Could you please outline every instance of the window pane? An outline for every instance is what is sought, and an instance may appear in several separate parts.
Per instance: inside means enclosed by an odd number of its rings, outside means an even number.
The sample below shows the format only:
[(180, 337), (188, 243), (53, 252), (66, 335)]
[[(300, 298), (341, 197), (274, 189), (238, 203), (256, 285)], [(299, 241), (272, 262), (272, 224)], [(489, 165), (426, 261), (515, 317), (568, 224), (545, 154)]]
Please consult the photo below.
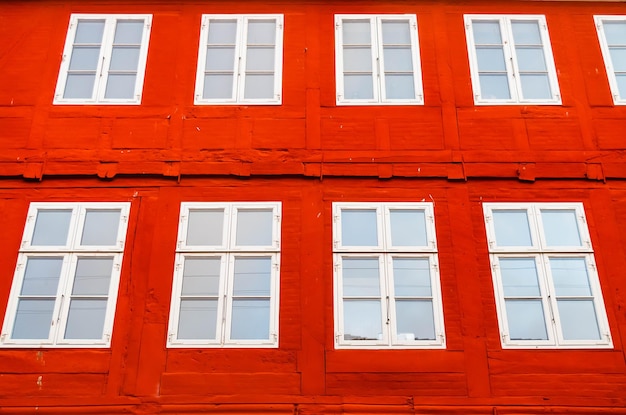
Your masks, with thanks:
[(600, 333), (596, 315), (596, 311), (592, 300), (559, 300), (557, 301), (563, 336), (564, 340), (600, 340)]
[(401, 44), (410, 45), (411, 43), (409, 21), (382, 21), (382, 28), (383, 42), (385, 45), (392, 44)]
[(35, 295), (43, 295), (56, 296), (63, 262), (63, 257), (29, 257), (26, 264), (25, 272), (20, 295), (24, 296)]
[[(503, 49), (500, 47), (496, 48), (492, 47), (477, 47), (476, 50), (479, 71), (497, 71), (506, 72), (505, 59)], [(508, 89), (508, 85), (503, 89)]]
[(99, 61), (100, 47), (85, 47), (75, 46), (72, 52), (69, 67), (69, 71), (80, 70), (89, 70), (96, 71)]
[(397, 335), (399, 340), (435, 340), (434, 316), (432, 302), (431, 300), (396, 300)]
[(117, 22), (115, 35), (114, 40), (114, 44), (141, 44), (144, 24), (143, 20), (121, 20)]
[(363, 210), (345, 209), (341, 209), (341, 234), (343, 246), (378, 246), (377, 225), (377, 211), (374, 209)]
[(542, 44), (539, 26), (537, 21), (516, 21), (512, 23), (512, 28), (514, 41), (516, 45), (540, 45)]
[(575, 210), (541, 210), (541, 217), (547, 246), (583, 246), (580, 237)]
[(550, 83), (548, 74), (521, 74), (522, 94), (524, 99), (552, 99), (552, 93), (550, 89)]
[(230, 72), (234, 70), (235, 58), (235, 47), (220, 47), (210, 46), (207, 48), (206, 61), (206, 71), (219, 70), (226, 71)]
[(217, 257), (205, 258), (196, 258), (186, 257), (184, 263), (182, 290), (181, 294), (184, 296), (217, 296), (219, 287), (221, 264), (221, 258)]
[(223, 233), (224, 211), (223, 209), (208, 210), (190, 209), (188, 216), (187, 235), (186, 244), (190, 246), (219, 246), (223, 244)]
[(428, 246), (426, 230), (426, 220), (425, 211), (412, 209), (394, 209), (390, 211), (391, 240), (394, 247), (407, 246)]
[(356, 71), (367, 72), (371, 72), (372, 66), (372, 56), (370, 47), (364, 48), (348, 47), (344, 47), (343, 53), (344, 72), (352, 72)]
[(541, 295), (538, 280), (538, 275), (535, 260), (532, 258), (499, 258), (503, 288), (505, 297), (524, 297), (533, 296), (537, 297)]
[(344, 300), (343, 304), (344, 318), (344, 340), (373, 340), (382, 339), (382, 322), (381, 305), (379, 300)]
[(272, 264), (271, 257), (243, 258), (235, 258), (234, 271), (233, 296), (271, 296), (271, 268)]
[(407, 296), (418, 297), (432, 297), (429, 259), (425, 258), (393, 258), (393, 277), (395, 297)]
[(357, 44), (368, 45), (371, 43), (370, 20), (344, 20), (342, 33), (343, 35), (343, 42), (345, 45), (352, 44)]
[(55, 299), (20, 299), (18, 303), (11, 339), (48, 339), (52, 320), (52, 315), (55, 303)]
[(103, 335), (103, 329), (107, 303), (107, 299), (72, 299), (70, 304), (67, 324), (64, 339), (101, 339)]
[(238, 340), (244, 340), (269, 339), (270, 311), (270, 299), (233, 299), (232, 312), (231, 339)]
[(109, 291), (113, 264), (113, 258), (97, 257), (86, 258), (81, 256), (78, 260), (72, 292), (73, 295), (108, 295)]
[(506, 300), (506, 309), (510, 338), (513, 340), (547, 340), (547, 335), (543, 307), (541, 300)]
[(491, 44), (501, 44), (501, 37), (500, 26), (498, 21), (474, 21), (472, 24), (472, 28), (475, 44), (482, 44), (486, 45)]
[(371, 74), (344, 74), (344, 95), (346, 99), (373, 99), (373, 83)]
[(603, 27), (606, 39), (609, 45), (626, 45), (626, 22), (608, 21), (603, 21)]
[[(612, 47), (610, 50), (611, 62), (615, 71), (626, 71), (626, 48), (621, 48)], [(626, 39), (624, 39), (623, 43), (626, 43)]]
[(261, 44), (272, 45), (275, 43), (276, 31), (276, 21), (272, 19), (273, 20), (251, 20), (248, 22), (247, 45), (255, 44)]
[(134, 96), (136, 74), (109, 74), (105, 94), (105, 98), (110, 99), (132, 99)]
[[(250, 47), (247, 49), (246, 60), (246, 71), (274, 71), (274, 62), (275, 58), (274, 51), (274, 47)], [(273, 92), (273, 81), (271, 84)]]
[(62, 210), (44, 209), (38, 210), (31, 244), (33, 246), (65, 246), (67, 243), (69, 229), (72, 213), (71, 209)]
[(274, 74), (246, 74), (245, 84), (244, 99), (274, 99)]
[(236, 39), (237, 25), (237, 20), (211, 20), (209, 24), (208, 44), (235, 44)]
[(260, 210), (252, 210), (238, 209), (237, 215), (236, 246), (272, 246), (272, 240), (273, 234), (272, 230), (274, 213), (272, 209)]
[(95, 245), (102, 246), (113, 246), (117, 245), (118, 232), (121, 210), (104, 210), (90, 209), (86, 211), (85, 222), (82, 235), (81, 246)]
[(104, 27), (104, 20), (79, 20), (75, 37), (74, 44), (101, 44), (102, 38)]
[(109, 70), (114, 71), (137, 71), (139, 61), (140, 47), (113, 47), (112, 52), (110, 66)]
[(481, 95), (482, 99), (511, 99), (508, 79), (506, 74), (480, 74), (479, 79)]
[(212, 300), (182, 299), (180, 308), (177, 339), (210, 339), (212, 340), (216, 338), (217, 310), (218, 300)]
[(398, 71), (412, 72), (413, 70), (411, 49), (409, 47), (405, 48), (404, 47), (400, 48), (396, 47), (393, 48), (389, 47), (385, 47), (383, 52), (384, 58), (384, 66), (385, 72)]
[(415, 90), (413, 74), (387, 74), (385, 77), (385, 86), (386, 92), (385, 94), (387, 99), (415, 99)]
[(586, 263), (584, 258), (550, 258), (549, 262), (553, 280), (557, 296), (591, 296), (592, 294), (588, 276)]
[(218, 74), (207, 74), (204, 78), (204, 82), (203, 99), (233, 99), (233, 75), (231, 74), (224, 75)]
[(508, 246), (532, 246), (529, 222), (526, 210), (494, 210), (493, 213), (494, 226), (497, 246), (501, 247)]
[(63, 97), (70, 99), (86, 98), (87, 99), (92, 98), (95, 79), (95, 74), (68, 74)]
[(542, 48), (519, 48), (519, 46), (516, 50), (516, 54), (518, 62), (519, 70), (523, 72), (526, 71), (547, 71), (547, 68), (544, 53)]
[(343, 296), (380, 296), (379, 263), (378, 258), (344, 258), (342, 263), (343, 273), (342, 277), (343, 283)]

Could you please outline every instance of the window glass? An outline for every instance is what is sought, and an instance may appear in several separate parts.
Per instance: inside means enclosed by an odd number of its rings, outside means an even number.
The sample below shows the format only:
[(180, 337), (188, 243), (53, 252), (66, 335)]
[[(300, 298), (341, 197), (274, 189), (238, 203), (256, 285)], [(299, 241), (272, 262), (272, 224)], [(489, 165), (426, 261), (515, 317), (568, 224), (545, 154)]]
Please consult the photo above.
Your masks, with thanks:
[(434, 227), (432, 220), (432, 203), (333, 203), (334, 256), (335, 266), (335, 347), (340, 348), (416, 348), (443, 347), (445, 343), (440, 289), (438, 283), (436, 246)]
[(344, 209), (341, 214), (342, 232), (342, 244), (345, 246), (378, 246), (377, 221), (377, 214), (376, 210), (348, 209)]
[(532, 246), (533, 244), (526, 210), (494, 210), (493, 214), (496, 242), (498, 246)]
[[(554, 348), (606, 348), (612, 345), (591, 246), (587, 241), (583, 244), (583, 237), (587, 240), (583, 206), (579, 203), (484, 203), (484, 209), (497, 308), (503, 347)], [(531, 234), (534, 240), (534, 245), (530, 243)], [(493, 226), (489, 225), (492, 216)]]
[(67, 245), (69, 228), (72, 215), (72, 210), (62, 209), (64, 210), (42, 210), (37, 213), (36, 222), (31, 245), (44, 246), (62, 246)]
[[(79, 203), (30, 203), (28, 218), (36, 218), (26, 222), (18, 261), (0, 338), (0, 347), (106, 347), (110, 345), (122, 260), (130, 203)], [(77, 35), (85, 37), (91, 36), (88, 31)]]
[(466, 15), (465, 19), (473, 88), (476, 103), (481, 104), (507, 103), (512, 104), (526, 102), (550, 104), (560, 102), (556, 73), (549, 42), (544, 41), (547, 37), (547, 27), (544, 16), (512, 16)]
[(280, 219), (280, 203), (274, 202), (260, 203), (207, 203), (182, 203), (179, 230), (179, 241), (187, 234), (187, 244), (179, 244), (174, 275), (168, 339), (168, 347), (278, 347), (278, 289), (280, 231), (276, 226)]
[(336, 15), (336, 64), (337, 104), (364, 104), (389, 103), (418, 104), (422, 102), (421, 89), (421, 77), (419, 65), (419, 54), (417, 42), (417, 23), (414, 15), (389, 15), (373, 16), (367, 15), (353, 16)]
[(281, 104), (282, 55), (282, 15), (204, 15), (198, 61), (195, 104)]
[(81, 245), (84, 246), (92, 245), (111, 246), (116, 245), (118, 229), (120, 218), (120, 210), (87, 210), (85, 220), (82, 236)]
[(54, 104), (140, 104), (141, 94), (147, 54), (149, 31), (151, 24), (151, 15), (75, 15), (71, 16), (63, 59), (59, 73)]

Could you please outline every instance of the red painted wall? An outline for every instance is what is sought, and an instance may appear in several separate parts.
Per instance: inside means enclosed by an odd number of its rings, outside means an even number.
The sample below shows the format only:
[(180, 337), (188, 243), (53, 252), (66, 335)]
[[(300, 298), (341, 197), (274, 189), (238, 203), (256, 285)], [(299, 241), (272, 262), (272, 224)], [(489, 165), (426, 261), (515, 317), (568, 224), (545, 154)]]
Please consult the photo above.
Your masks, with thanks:
[[(593, 14), (626, 14), (624, 4), (595, 2), (395, 1), (291, 2), (153, 1), (26, 1), (0, 2), (0, 230), (0, 319), (4, 315), (28, 205), (32, 201), (132, 201), (111, 349), (48, 349), (36, 350), (0, 349), (0, 413), (161, 413), (184, 414), (214, 413), (495, 414), (626, 414), (626, 359), (623, 339), (626, 334), (626, 158), (626, 107), (613, 107), (593, 20)], [(331, 207), (332, 201), (417, 201), (434, 200), (447, 346), (446, 350), (333, 350)], [(608, 350), (501, 350), (481, 203), (487, 201), (579, 201), (584, 203), (614, 346)], [(278, 349), (169, 349), (165, 346), (180, 201), (264, 201), (283, 202), (280, 302), (280, 344)], [(425, 101), (423, 106), (335, 107), (333, 14), (337, 13), (416, 13), (418, 18)], [(52, 106), (52, 100), (70, 13), (153, 13), (153, 20), (142, 104), (138, 106)], [(285, 14), (283, 100), (282, 106), (193, 106), (200, 16), (204, 13), (281, 13)], [(563, 101), (559, 106), (473, 106), (463, 22), (464, 13), (546, 14)]]

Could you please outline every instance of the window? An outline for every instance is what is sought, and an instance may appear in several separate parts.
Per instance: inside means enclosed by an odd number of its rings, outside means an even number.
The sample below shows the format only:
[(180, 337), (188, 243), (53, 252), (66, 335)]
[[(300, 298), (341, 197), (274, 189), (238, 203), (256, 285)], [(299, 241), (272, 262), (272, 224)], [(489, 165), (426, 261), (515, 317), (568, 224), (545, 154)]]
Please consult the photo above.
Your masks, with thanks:
[(340, 348), (398, 348), (445, 347), (441, 296), (439, 284), (436, 244), (432, 203), (334, 203), (333, 209), (335, 304), (335, 347)]
[(195, 94), (195, 104), (264, 104), (281, 105), (283, 15), (203, 15), (201, 28)]
[(173, 286), (168, 339), (168, 347), (278, 347), (278, 315), (280, 251), (280, 203), (260, 203), (182, 203)]
[(140, 104), (141, 98), (151, 24), (151, 15), (108, 15), (72, 14), (55, 93), (54, 104)]
[(335, 38), (337, 105), (408, 104), (423, 104), (423, 98), (416, 15), (335, 15)]
[(14, 278), (0, 339), (0, 345), (10, 347), (108, 347), (110, 344), (130, 203), (31, 203), (26, 223)]
[(498, 314), (503, 347), (573, 347), (608, 347), (612, 346), (591, 244), (581, 203), (485, 203), (484, 209)]
[(603, 54), (608, 77), (615, 104), (626, 104), (626, 16), (595, 16), (595, 21), (601, 48)]
[(561, 100), (545, 17), (537, 15), (515, 15), (507, 16), (485, 15), (465, 15), (465, 22), (473, 90), (476, 104), (560, 104)]

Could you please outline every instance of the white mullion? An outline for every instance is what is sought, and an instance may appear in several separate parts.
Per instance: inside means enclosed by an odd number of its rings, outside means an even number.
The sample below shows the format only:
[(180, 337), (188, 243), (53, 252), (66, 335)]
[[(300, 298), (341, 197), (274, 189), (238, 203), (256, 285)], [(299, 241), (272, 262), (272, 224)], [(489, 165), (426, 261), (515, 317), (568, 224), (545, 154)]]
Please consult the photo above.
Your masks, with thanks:
[(101, 59), (99, 62), (99, 67), (95, 82), (96, 96), (96, 101), (104, 101), (106, 89), (108, 82), (108, 74), (112, 57), (112, 50), (114, 37), (118, 19), (116, 17), (108, 16), (105, 20), (101, 51)]
[(371, 27), (371, 36), (372, 56), (374, 60), (372, 65), (373, 71), (373, 82), (374, 80), (373, 91), (374, 101), (379, 103), (386, 100), (386, 90), (384, 58), (384, 50), (382, 28), (383, 19), (379, 16), (375, 17), (372, 17), (370, 21)]
[(546, 70), (550, 86), (550, 90), (552, 94), (550, 101), (558, 103), (561, 103), (560, 91), (558, 83), (558, 76), (556, 68), (547, 26), (547, 22), (544, 16), (538, 16), (536, 21), (538, 23), (541, 40), (544, 59), (546, 63)]
[(343, 34), (343, 17), (339, 15), (335, 15), (335, 67), (336, 97), (336, 104), (342, 103), (345, 99), (344, 73)]
[(282, 103), (282, 78), (283, 50), (284, 20), (282, 15), (275, 17), (276, 27), (274, 45), (274, 99), (277, 103)]
[(505, 66), (507, 69), (507, 77), (509, 85), (510, 101), (513, 102), (518, 102), (523, 98), (521, 79), (517, 55), (512, 27), (512, 18), (508, 17), (503, 17), (498, 19), (500, 26), (505, 62)]
[[(414, 14), (408, 17), (409, 30), (411, 42), (411, 51), (414, 85), (415, 100), (423, 104), (424, 103), (422, 79), (421, 68), (421, 62), (418, 27), (417, 17)], [(410, 30), (414, 24), (415, 30)]]
[(394, 324), (393, 307), (393, 289), (389, 287), (390, 282), (388, 277), (389, 273), (388, 266), (388, 255), (383, 253), (383, 254), (378, 255), (379, 271), (379, 282), (381, 302), (381, 319), (382, 343), (389, 345), (391, 344), (393, 340), (391, 328)]
[(238, 253), (237, 256), (233, 253), (229, 253), (228, 258), (227, 267), (225, 277), (224, 296), (223, 294), (224, 303), (222, 320), (219, 321), (222, 326), (221, 344), (223, 345), (232, 343), (231, 336), (233, 305), (234, 277), (234, 265), (236, 257), (238, 257), (244, 253)]
[(247, 41), (248, 25), (251, 18), (247, 16), (237, 17), (237, 23), (236, 54), (237, 60), (235, 63), (235, 72), (233, 82), (234, 91), (233, 95), (236, 102), (241, 102), (245, 101), (246, 72), (247, 62), (247, 52), (248, 46)]

